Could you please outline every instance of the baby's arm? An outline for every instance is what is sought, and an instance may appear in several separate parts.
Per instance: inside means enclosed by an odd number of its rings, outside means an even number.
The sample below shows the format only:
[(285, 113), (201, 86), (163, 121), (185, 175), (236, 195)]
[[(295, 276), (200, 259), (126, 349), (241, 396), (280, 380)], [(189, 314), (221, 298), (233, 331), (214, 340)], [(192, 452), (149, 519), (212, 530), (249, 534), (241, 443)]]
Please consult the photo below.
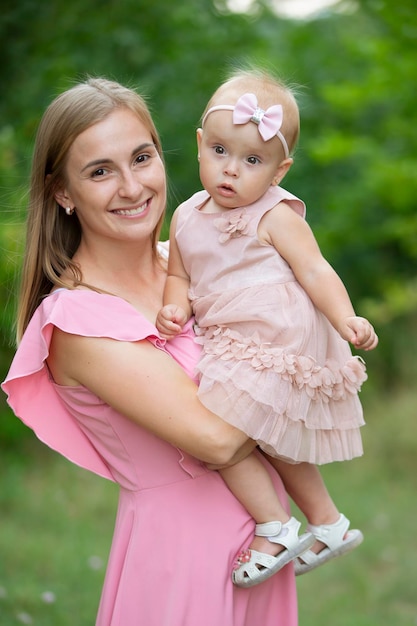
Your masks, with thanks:
[(189, 278), (185, 270), (175, 237), (176, 225), (176, 213), (174, 213), (171, 223), (170, 230), (170, 245), (169, 250), (168, 273), (163, 296), (163, 307), (159, 312), (157, 316), (156, 325), (162, 337), (169, 339), (177, 335), (191, 316), (192, 312), (191, 306), (188, 298)]
[(364, 318), (356, 316), (355, 312), (345, 286), (335, 271), (322, 255), (315, 238), (307, 222), (297, 214), (286, 204), (282, 202), (267, 213), (261, 221), (259, 228), (259, 237), (274, 246), (279, 253), (288, 263), (298, 281), (305, 290), (315, 305), (328, 319), (344, 339), (350, 342), (357, 348), (368, 350), (375, 348), (378, 342), (377, 336), (371, 324)]

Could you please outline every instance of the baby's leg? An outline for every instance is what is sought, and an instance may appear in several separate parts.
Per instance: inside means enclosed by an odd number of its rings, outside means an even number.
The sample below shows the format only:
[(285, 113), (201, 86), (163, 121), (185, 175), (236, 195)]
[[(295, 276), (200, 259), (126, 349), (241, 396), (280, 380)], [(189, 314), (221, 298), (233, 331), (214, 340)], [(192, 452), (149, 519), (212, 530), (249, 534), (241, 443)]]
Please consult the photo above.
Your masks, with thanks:
[[(309, 523), (316, 526), (333, 524), (339, 520), (340, 514), (326, 486), (317, 466), (306, 462), (291, 464), (283, 461), (279, 459), (268, 456), (268, 460), (277, 470), (283, 482), (288, 494), (305, 516)], [(326, 545), (317, 540), (311, 550), (316, 553), (320, 552)]]
[(328, 491), (317, 467), (309, 463), (289, 464), (275, 458), (267, 457), (279, 473), (288, 493), (306, 517), (309, 523), (307, 530), (311, 531), (317, 539), (311, 549), (295, 560), (295, 568), (296, 576), (305, 573), (334, 558), (349, 552), (362, 543), (364, 537), (359, 529), (349, 529), (349, 520), (339, 512)]
[(337, 521), (340, 517), (340, 513), (328, 491), (323, 479), (317, 466), (307, 463), (289, 464), (279, 459), (268, 456), (268, 460), (275, 468), (278, 472), (283, 482), (287, 492), (292, 499), (305, 516), (310, 524), (316, 525), (331, 524)]
[(256, 522), (255, 536), (249, 549), (243, 549), (237, 557), (232, 576), (233, 583), (241, 587), (248, 587), (258, 584), (273, 575), (283, 567), (310, 549), (316, 540), (311, 531), (299, 536), (300, 522), (288, 514), (280, 502), (269, 474), (265, 467), (257, 456), (252, 453), (242, 461), (230, 467), (219, 470), (223, 478), (230, 489), (246, 509)]
[[(265, 467), (255, 455), (251, 454), (240, 462), (230, 467), (219, 470), (222, 477), (232, 492), (258, 524), (274, 521), (287, 522), (291, 516), (286, 512), (280, 502), (271, 479)], [(255, 536), (250, 546), (252, 549), (275, 556), (284, 549), (283, 545), (271, 543), (266, 537)]]

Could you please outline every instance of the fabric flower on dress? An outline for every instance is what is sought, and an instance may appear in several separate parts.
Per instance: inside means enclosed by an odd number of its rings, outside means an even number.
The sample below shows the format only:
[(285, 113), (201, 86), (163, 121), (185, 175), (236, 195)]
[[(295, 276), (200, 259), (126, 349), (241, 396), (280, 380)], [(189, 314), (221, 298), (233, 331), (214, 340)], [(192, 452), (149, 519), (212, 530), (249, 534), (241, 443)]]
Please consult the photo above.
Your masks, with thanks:
[(342, 369), (343, 382), (345, 387), (350, 393), (354, 393), (358, 386), (367, 379), (367, 375), (364, 372), (364, 362), (361, 357), (357, 356), (352, 358)]
[(219, 243), (225, 243), (231, 239), (239, 237), (243, 235), (248, 235), (250, 231), (249, 228), (250, 216), (246, 215), (244, 211), (240, 213), (235, 212), (230, 216), (223, 216), (214, 220), (214, 225), (221, 233), (219, 237)]
[(303, 390), (312, 401), (320, 401), (326, 403), (331, 399), (335, 401), (346, 398), (347, 394), (356, 394), (360, 389), (362, 384), (367, 378), (364, 362), (360, 357), (352, 356), (341, 366), (337, 362), (329, 361), (320, 366), (313, 357), (287, 353), (281, 348), (258, 342), (251, 338), (245, 338), (235, 331), (219, 327), (210, 327), (199, 333), (198, 343), (203, 344), (205, 354), (214, 355), (223, 360), (235, 359), (249, 362), (254, 369), (259, 371), (269, 369), (274, 371), (284, 380), (299, 390)]

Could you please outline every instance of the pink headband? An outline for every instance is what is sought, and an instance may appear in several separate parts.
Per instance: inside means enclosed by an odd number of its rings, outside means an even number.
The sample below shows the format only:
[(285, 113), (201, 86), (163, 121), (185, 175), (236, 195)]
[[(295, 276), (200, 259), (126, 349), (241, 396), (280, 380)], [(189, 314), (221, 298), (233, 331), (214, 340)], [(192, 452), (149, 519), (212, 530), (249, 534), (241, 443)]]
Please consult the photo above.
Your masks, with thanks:
[(260, 135), (265, 142), (277, 135), (282, 145), (286, 159), (289, 155), (289, 151), (287, 143), (284, 136), (280, 131), (283, 119), (283, 110), (280, 104), (271, 106), (267, 110), (259, 109), (256, 96), (252, 93), (246, 93), (238, 99), (235, 106), (231, 105), (219, 105), (211, 107), (206, 113), (202, 121), (202, 127), (210, 113), (221, 110), (228, 110), (233, 111), (233, 124), (245, 124), (250, 121), (257, 123)]

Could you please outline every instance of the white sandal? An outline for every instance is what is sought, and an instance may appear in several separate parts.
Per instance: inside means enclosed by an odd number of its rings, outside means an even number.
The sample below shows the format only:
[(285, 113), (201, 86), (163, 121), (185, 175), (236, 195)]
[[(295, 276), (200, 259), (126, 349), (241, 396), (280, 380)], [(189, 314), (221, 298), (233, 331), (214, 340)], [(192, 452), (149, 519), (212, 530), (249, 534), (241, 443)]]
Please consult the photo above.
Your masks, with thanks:
[(237, 565), (232, 574), (233, 583), (237, 586), (247, 588), (258, 584), (269, 578), (294, 559), (307, 551), (315, 542), (315, 537), (310, 531), (298, 537), (298, 532), (301, 525), (293, 516), (288, 522), (284, 523), (274, 521), (256, 525), (255, 535), (267, 538), (270, 542), (282, 545), (286, 548), (275, 556), (249, 549), (242, 551), (237, 558)]
[(309, 550), (304, 553), (301, 558), (295, 559), (294, 563), (296, 576), (301, 575), (310, 571), (332, 559), (347, 553), (355, 548), (363, 542), (363, 533), (359, 530), (349, 530), (350, 521), (341, 513), (339, 520), (332, 524), (316, 526), (309, 524), (306, 529), (312, 533), (316, 540), (322, 542), (326, 546), (317, 554)]

